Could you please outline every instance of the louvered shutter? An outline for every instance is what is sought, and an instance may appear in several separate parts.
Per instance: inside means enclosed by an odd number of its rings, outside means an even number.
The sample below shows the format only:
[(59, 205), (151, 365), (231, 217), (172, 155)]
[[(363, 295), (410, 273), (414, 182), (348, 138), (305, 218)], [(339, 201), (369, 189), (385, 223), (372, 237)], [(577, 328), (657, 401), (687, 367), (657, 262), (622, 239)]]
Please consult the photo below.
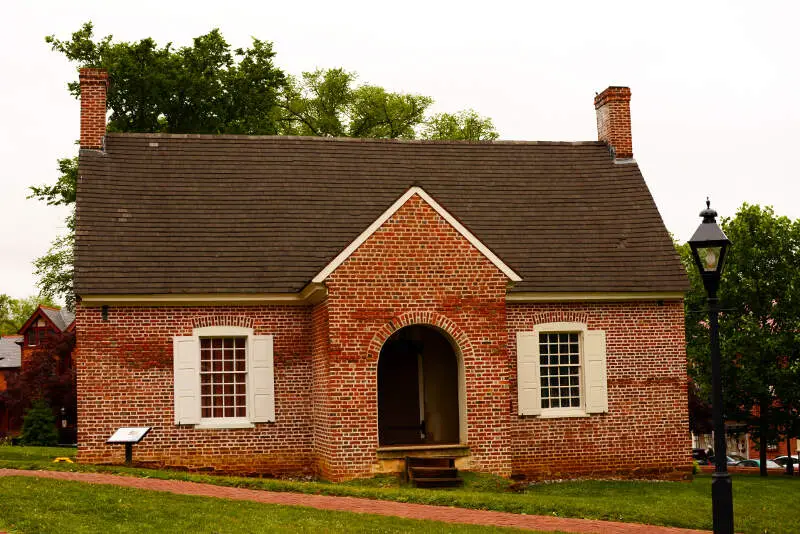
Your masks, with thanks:
[(517, 332), (517, 380), (519, 415), (541, 415), (541, 397), (538, 335), (534, 332)]
[(251, 336), (252, 348), (250, 352), (250, 366), (248, 371), (249, 383), (249, 416), (251, 422), (275, 422), (275, 416), (273, 349), (273, 336)]
[(591, 330), (584, 333), (585, 370), (586, 384), (586, 413), (608, 413), (607, 376), (606, 353), (606, 339), (605, 332), (600, 330)]
[(173, 340), (174, 386), (174, 400), (175, 424), (198, 424), (200, 420), (200, 400), (199, 389), (200, 379), (199, 372), (200, 352), (199, 339), (191, 336), (175, 336)]

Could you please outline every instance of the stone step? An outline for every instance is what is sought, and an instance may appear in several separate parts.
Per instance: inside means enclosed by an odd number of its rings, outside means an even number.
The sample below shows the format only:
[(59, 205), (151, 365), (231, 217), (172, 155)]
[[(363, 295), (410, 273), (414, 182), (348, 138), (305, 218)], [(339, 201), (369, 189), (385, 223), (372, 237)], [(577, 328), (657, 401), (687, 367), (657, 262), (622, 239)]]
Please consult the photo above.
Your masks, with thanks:
[(453, 487), (457, 487), (462, 485), (463, 481), (458, 475), (454, 457), (406, 457), (406, 466), (405, 475), (410, 482), (416, 487), (430, 488)]
[(421, 467), (413, 466), (409, 468), (410, 478), (414, 479), (429, 478), (456, 478), (458, 473), (457, 468), (443, 467)]
[(458, 487), (463, 485), (463, 479), (456, 477), (446, 477), (442, 478), (430, 478), (412, 479), (412, 482), (415, 487), (424, 488)]

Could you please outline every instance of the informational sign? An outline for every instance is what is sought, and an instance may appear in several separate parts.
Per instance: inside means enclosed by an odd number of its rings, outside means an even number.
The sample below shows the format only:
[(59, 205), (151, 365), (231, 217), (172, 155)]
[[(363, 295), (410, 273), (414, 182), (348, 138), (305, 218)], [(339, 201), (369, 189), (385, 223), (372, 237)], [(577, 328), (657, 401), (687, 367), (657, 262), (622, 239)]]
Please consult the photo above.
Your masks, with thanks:
[(114, 443), (121, 444), (135, 444), (142, 440), (151, 429), (151, 427), (124, 427), (119, 429), (105, 442), (110, 444)]

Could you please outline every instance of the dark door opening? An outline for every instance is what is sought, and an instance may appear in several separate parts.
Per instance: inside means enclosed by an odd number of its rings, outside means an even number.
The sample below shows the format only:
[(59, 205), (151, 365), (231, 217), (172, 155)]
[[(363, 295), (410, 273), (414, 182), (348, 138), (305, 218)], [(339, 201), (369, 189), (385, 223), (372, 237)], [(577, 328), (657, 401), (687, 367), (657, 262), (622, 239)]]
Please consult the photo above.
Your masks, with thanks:
[(458, 443), (460, 436), (458, 361), (454, 350), (448, 339), (435, 328), (419, 325), (413, 325), (398, 330), (386, 342), (381, 351), (378, 366), (378, 408), (379, 442), (381, 446), (394, 445), (449, 444)]

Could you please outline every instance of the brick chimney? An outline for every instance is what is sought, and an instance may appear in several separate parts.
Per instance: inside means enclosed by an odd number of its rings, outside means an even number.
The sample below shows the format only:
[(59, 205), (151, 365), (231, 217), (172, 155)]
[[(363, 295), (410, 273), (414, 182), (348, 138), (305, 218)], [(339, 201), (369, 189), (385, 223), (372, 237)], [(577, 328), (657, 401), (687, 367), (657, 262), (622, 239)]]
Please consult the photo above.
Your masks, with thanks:
[(610, 86), (594, 98), (597, 119), (598, 139), (607, 142), (611, 149), (615, 159), (633, 159), (630, 108), (631, 90), (627, 87)]
[(89, 68), (83, 68), (79, 71), (81, 112), (80, 129), (80, 147), (90, 149), (103, 149), (103, 141), (106, 131), (106, 97), (108, 85), (108, 73), (105, 69)]

